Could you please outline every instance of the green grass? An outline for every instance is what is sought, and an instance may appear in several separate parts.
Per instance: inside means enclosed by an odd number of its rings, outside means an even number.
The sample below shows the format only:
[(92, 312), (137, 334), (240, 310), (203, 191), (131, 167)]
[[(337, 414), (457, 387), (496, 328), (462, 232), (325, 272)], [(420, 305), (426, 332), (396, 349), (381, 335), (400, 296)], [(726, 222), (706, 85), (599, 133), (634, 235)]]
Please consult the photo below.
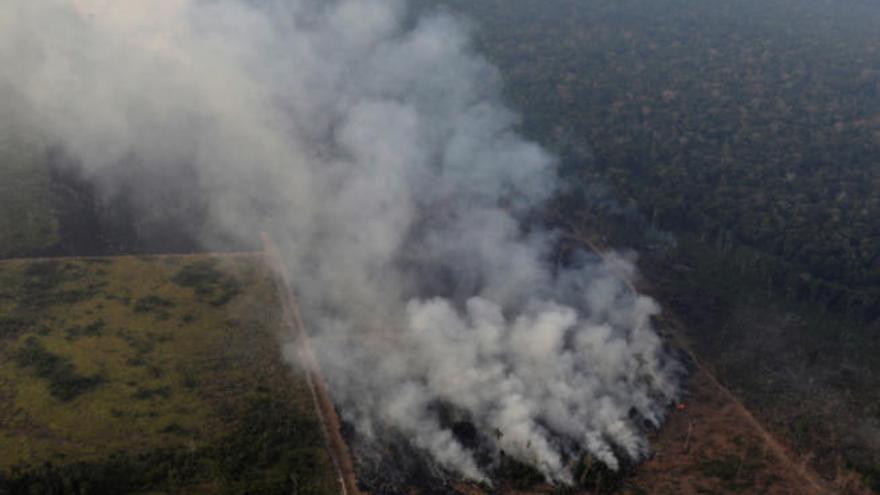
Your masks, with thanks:
[(193, 288), (198, 295), (214, 306), (222, 306), (239, 294), (241, 289), (238, 281), (233, 277), (226, 275), (218, 269), (216, 259), (198, 260), (183, 267), (174, 277), (173, 281), (180, 286)]
[[(89, 261), (0, 262), (0, 446), (0, 492), (51, 493), (56, 486), (85, 487), (67, 490), (74, 493), (290, 493), (294, 477), (301, 493), (335, 493), (337, 488), (302, 371), (282, 363), (276, 335), (282, 325), (275, 287), (256, 257), (235, 259), (149, 258), (121, 257), (101, 264)], [(192, 283), (180, 284), (182, 274), (202, 274)]]
[(53, 397), (65, 402), (70, 401), (100, 385), (103, 381), (103, 377), (99, 374), (84, 376), (78, 373), (69, 359), (49, 352), (37, 337), (31, 336), (13, 354), (14, 363), (21, 369), (30, 371), (36, 377), (47, 382), (49, 391)]

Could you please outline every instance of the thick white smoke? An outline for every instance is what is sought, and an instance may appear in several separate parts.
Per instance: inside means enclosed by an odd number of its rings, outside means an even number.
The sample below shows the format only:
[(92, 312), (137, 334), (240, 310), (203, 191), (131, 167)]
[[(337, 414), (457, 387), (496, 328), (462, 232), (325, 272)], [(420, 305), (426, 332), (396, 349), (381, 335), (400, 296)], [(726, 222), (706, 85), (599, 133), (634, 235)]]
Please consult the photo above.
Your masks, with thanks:
[(498, 101), (499, 77), (493, 68), (469, 49), (467, 30), (453, 18), (441, 14), (410, 22), (403, 2), (379, 0), (202, 1), (198, 0), (27, 0), (0, 3), (0, 96), (22, 102), (20, 115), (72, 155), (99, 181), (134, 163), (151, 171), (136, 185), (160, 192), (185, 171), (195, 170), (194, 193), (209, 201), (213, 232), (251, 236), (260, 228), (270, 231), (281, 244), (325, 373), (343, 415), (368, 439), (373, 431), (394, 429), (431, 454), (442, 466), (478, 480), (487, 478), (479, 462), (438, 417), (438, 403), (460, 411), (507, 454), (534, 465), (553, 480), (568, 482), (570, 456), (588, 451), (614, 468), (620, 453), (637, 459), (647, 452), (640, 422), (660, 423), (665, 405), (677, 395), (676, 366), (665, 357), (649, 318), (658, 311), (652, 300), (629, 293), (619, 277), (633, 276), (631, 262), (615, 256), (611, 262), (587, 259), (576, 268), (557, 270), (548, 264), (553, 242), (551, 233), (521, 226), (521, 218), (553, 195), (557, 183), (554, 158), (513, 131), (517, 118)]

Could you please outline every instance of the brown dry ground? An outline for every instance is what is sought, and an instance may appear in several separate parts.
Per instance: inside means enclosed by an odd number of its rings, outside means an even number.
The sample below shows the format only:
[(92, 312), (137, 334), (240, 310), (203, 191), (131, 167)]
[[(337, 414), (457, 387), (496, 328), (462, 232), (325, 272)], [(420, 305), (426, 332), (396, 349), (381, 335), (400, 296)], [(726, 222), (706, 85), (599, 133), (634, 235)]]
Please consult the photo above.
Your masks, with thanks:
[(639, 467), (631, 481), (627, 494), (724, 494), (733, 493), (756, 494), (870, 494), (856, 474), (840, 468), (833, 480), (823, 479), (809, 464), (810, 458), (799, 455), (783, 440), (762, 424), (740, 399), (719, 382), (712, 371), (692, 353), (679, 323), (668, 316), (662, 323), (674, 333), (667, 336), (690, 353), (695, 362), (694, 372), (689, 379), (684, 409), (675, 411), (662, 430), (653, 435), (654, 457)]
[(837, 492), (831, 487), (823, 486), (815, 475), (794, 460), (790, 452), (775, 441), (763, 428), (756, 424), (748, 412), (722, 388), (705, 368), (698, 368), (690, 378), (688, 399), (684, 402), (685, 409), (675, 411), (666, 425), (652, 438), (655, 454), (652, 459), (638, 467), (625, 492), (634, 494), (675, 495), (743, 493), (748, 494), (820, 494)]
[[(705, 368), (698, 368), (690, 378), (684, 409), (675, 411), (661, 430), (651, 435), (651, 442), (655, 453), (651, 459), (637, 467), (625, 484), (622, 494), (641, 495), (708, 495), (712, 494), (817, 495), (840, 493), (860, 493), (851, 487), (849, 492), (845, 487), (825, 485), (815, 474), (794, 458), (792, 453), (773, 439), (764, 429), (756, 425), (749, 414), (714, 378)], [(502, 489), (498, 492), (512, 495), (553, 493), (552, 487), (540, 486), (528, 491)], [(462, 486), (461, 491), (470, 495), (486, 493), (475, 488)], [(576, 492), (586, 495), (588, 491)]]

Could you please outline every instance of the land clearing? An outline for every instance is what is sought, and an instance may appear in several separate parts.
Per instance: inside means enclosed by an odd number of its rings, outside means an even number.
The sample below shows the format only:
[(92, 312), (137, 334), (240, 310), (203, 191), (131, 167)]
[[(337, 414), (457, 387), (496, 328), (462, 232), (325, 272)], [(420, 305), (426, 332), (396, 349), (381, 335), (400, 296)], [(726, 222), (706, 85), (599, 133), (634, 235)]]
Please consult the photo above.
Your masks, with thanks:
[[(839, 467), (834, 479), (830, 481), (818, 475), (810, 464), (810, 458), (800, 455), (770, 430), (743, 404), (742, 400), (717, 379), (716, 374), (695, 350), (684, 324), (667, 308), (658, 320), (664, 338), (682, 352), (682, 356), (689, 361), (692, 373), (687, 384), (687, 396), (660, 431), (653, 434), (651, 440), (655, 453), (652, 459), (638, 467), (628, 481), (626, 493), (671, 494), (716, 494), (739, 493), (793, 494), (827, 494), (831, 493), (864, 494), (871, 493), (854, 473)], [(568, 239), (589, 249), (598, 256), (604, 258), (603, 242), (582, 225), (579, 229), (569, 225)], [(650, 294), (655, 290), (645, 281), (638, 281), (631, 289)]]
[[(53, 483), (97, 488), (88, 493), (234, 493), (243, 488), (260, 493), (289, 493), (294, 484), (301, 493), (359, 493), (348, 449), (340, 434), (339, 420), (310, 350), (296, 301), (269, 243), (265, 253), (18, 260), (0, 262), (0, 436), (0, 487), (46, 487)], [(812, 472), (806, 463), (772, 436), (690, 351), (679, 324), (671, 315), (660, 320), (665, 335), (693, 359), (686, 397), (661, 430), (651, 434), (654, 457), (633, 469), (623, 481), (622, 494), (790, 494), (859, 493), (857, 487), (831, 486)], [(502, 481), (493, 493), (555, 493), (548, 485), (522, 486)], [(292, 370), (280, 358), (278, 337), (297, 348), (301, 367)], [(119, 472), (141, 474), (125, 480), (129, 488), (118, 492)], [(458, 484), (460, 493), (490, 493), (477, 486)], [(102, 491), (103, 483), (115, 483), (116, 492)]]
[[(798, 462), (791, 452), (781, 445), (760, 426), (729, 392), (725, 390), (703, 366), (696, 366), (689, 379), (687, 396), (672, 413), (667, 423), (658, 431), (651, 433), (650, 440), (654, 454), (649, 460), (635, 467), (625, 478), (620, 491), (578, 490), (555, 492), (548, 486), (522, 487), (502, 486), (500, 492), (512, 495), (518, 494), (569, 493), (575, 494), (618, 493), (637, 495), (708, 495), (712, 494), (821, 495), (846, 492), (836, 487), (825, 485), (805, 464)], [(461, 486), (460, 493), (475, 494), (490, 493), (473, 486)]]
[(66, 493), (292, 493), (338, 493), (338, 486), (303, 368), (283, 362), (278, 339), (290, 340), (274, 281), (260, 254), (228, 256), (164, 256), (5, 261), (0, 266), (0, 493), (52, 493), (60, 487)]

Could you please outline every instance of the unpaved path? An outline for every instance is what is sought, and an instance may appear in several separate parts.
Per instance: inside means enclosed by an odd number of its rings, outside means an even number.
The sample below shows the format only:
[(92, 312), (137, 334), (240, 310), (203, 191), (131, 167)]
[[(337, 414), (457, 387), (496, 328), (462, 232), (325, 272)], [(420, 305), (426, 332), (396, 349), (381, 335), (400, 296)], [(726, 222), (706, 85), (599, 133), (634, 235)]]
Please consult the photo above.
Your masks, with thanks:
[(283, 267), (278, 249), (267, 234), (263, 232), (262, 237), (264, 248), (265, 262), (274, 272), (283, 309), (285, 322), (292, 332), (299, 357), (306, 374), (307, 382), (328, 444), (328, 448), (337, 473), (342, 495), (360, 495), (352, 460), (348, 447), (341, 434), (339, 418), (319, 369), (317, 359), (312, 348), (293, 292), (290, 285), (286, 271)]

